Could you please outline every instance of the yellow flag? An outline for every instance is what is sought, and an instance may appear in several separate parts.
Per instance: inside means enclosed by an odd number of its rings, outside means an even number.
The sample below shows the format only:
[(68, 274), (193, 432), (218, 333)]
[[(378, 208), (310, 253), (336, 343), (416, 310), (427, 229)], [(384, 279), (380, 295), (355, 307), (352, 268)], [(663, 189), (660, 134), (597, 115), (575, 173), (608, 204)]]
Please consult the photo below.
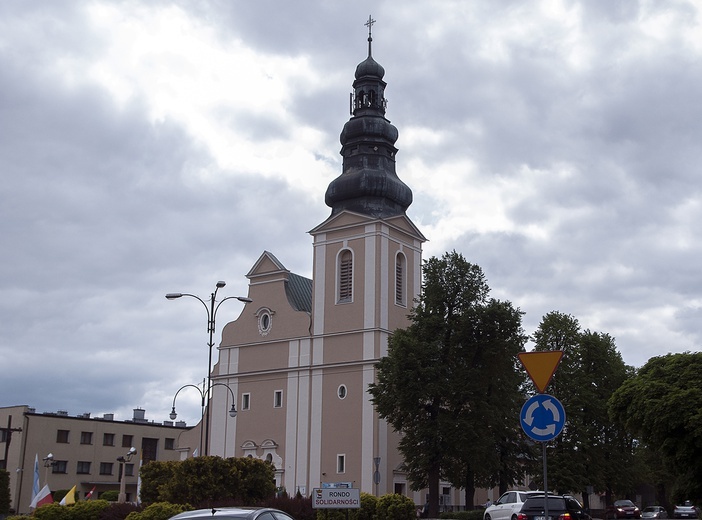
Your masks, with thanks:
[(68, 505), (75, 504), (75, 499), (76, 485), (74, 485), (68, 492), (60, 502), (60, 505)]

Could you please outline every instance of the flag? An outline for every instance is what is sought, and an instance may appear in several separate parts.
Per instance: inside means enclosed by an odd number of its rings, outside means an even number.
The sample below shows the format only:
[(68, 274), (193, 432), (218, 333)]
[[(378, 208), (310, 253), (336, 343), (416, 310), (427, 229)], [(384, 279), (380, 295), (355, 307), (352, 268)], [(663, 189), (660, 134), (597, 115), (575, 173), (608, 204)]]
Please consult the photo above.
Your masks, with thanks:
[(50, 490), (48, 484), (46, 484), (35, 497), (32, 501), (30, 505), (30, 509), (37, 508), (47, 504), (53, 503), (53, 498)]
[(75, 504), (75, 499), (76, 485), (74, 485), (68, 492), (60, 502), (60, 505), (68, 505)]
[(39, 471), (38, 454), (35, 454), (34, 472), (33, 477), (33, 483), (32, 502), (39, 493), (40, 491), (40, 478)]
[(96, 490), (96, 486), (94, 486), (90, 492), (85, 496), (85, 500), (89, 500), (92, 496), (95, 490)]

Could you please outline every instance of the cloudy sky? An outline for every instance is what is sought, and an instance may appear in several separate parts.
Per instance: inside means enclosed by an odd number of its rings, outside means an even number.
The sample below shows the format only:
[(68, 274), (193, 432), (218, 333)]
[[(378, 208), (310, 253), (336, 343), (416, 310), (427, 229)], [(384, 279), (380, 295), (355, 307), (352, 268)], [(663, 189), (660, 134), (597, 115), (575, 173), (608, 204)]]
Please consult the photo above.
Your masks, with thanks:
[[(0, 406), (27, 404), (43, 411), (114, 413), (118, 419), (131, 418), (133, 407), (145, 408), (148, 420), (166, 420), (175, 390), (205, 377), (207, 360), (206, 312), (195, 299), (165, 300), (166, 292), (189, 292), (207, 298), (219, 279), (228, 282), (220, 296), (247, 295), (246, 271), (268, 249), (291, 271), (311, 277), (312, 241), (307, 232), (331, 213), (323, 203), (326, 187), (341, 171), (339, 134), (346, 120), (354, 69), (367, 53), (365, 20), (373, 14), (373, 57), (386, 68), (388, 117), (399, 130), (397, 172), (415, 193), (408, 215), (429, 239), (424, 258), (455, 249), (484, 270), (494, 296), (512, 301), (525, 312), (524, 327), (531, 334), (545, 313), (555, 310), (574, 315), (583, 327), (613, 335), (626, 363), (639, 367), (653, 355), (699, 349), (702, 342), (702, 175), (702, 2), (693, 0), (373, 1), (272, 0), (110, 1), (0, 1), (0, 361)], [(199, 416), (198, 395), (179, 395), (181, 417), (191, 422)], [(243, 305), (233, 300), (221, 306), (217, 329), (238, 316)]]

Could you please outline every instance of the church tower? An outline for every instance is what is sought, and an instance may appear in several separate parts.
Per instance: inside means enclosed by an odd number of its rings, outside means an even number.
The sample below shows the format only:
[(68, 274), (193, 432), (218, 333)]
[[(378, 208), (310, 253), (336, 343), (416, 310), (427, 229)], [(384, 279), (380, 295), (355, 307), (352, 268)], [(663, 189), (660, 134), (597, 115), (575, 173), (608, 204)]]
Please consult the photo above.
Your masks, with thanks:
[[(332, 209), (328, 218), (309, 232), (313, 238), (313, 280), (292, 273), (271, 253), (265, 250), (248, 273), (250, 299), (240, 317), (224, 326), (214, 378), (210, 451), (213, 455), (258, 457), (269, 460), (276, 466), (276, 484), (291, 494), (309, 495), (313, 488), (334, 484), (347, 485), (378, 495), (395, 492), (410, 495), (397, 446), (397, 435), (376, 415), (367, 386), (376, 380), (375, 365), (387, 352), (388, 339), (393, 330), (407, 326), (410, 309), (420, 290), (423, 235), (405, 214), (412, 201), (412, 191), (395, 174), (398, 131), (386, 117), (384, 70), (372, 57), (372, 19), (368, 18), (368, 57), (357, 66), (351, 99), (352, 114), (341, 133), (342, 173), (329, 184), (324, 201)], [(233, 397), (239, 414), (233, 419), (214, 410), (227, 410)]]
[[(363, 491), (373, 492), (374, 460), (379, 459), (380, 493), (402, 490), (393, 473), (401, 463), (386, 424), (377, 417), (367, 392), (368, 385), (375, 381), (375, 363), (387, 353), (388, 337), (393, 330), (408, 325), (407, 316), (421, 286), (421, 245), (426, 240), (405, 213), (412, 201), (412, 192), (398, 177), (395, 171), (398, 131), (385, 116), (387, 105), (383, 67), (372, 58), (372, 21), (369, 17), (368, 57), (357, 66), (351, 99), (352, 115), (340, 134), (343, 167), (341, 175), (331, 182), (324, 200), (331, 209), (331, 216), (310, 232), (314, 238), (314, 269), (312, 330), (313, 366), (318, 367), (313, 376), (312, 409), (322, 410), (320, 421), (311, 428), (312, 444), (320, 447), (317, 464), (329, 475), (328, 469), (339, 470), (342, 465), (359, 464), (356, 482)], [(352, 411), (345, 401), (356, 403), (357, 409)]]

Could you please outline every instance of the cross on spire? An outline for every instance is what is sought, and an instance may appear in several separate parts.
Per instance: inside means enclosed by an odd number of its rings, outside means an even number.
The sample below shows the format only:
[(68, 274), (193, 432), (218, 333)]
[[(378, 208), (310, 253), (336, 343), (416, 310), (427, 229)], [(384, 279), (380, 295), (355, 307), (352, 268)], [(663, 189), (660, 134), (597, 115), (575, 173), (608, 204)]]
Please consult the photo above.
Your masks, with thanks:
[(364, 25), (368, 27), (369, 34), (368, 39), (368, 55), (370, 58), (371, 54), (372, 31), (372, 25), (377, 21), (373, 19), (371, 15), (370, 14), (368, 20)]

